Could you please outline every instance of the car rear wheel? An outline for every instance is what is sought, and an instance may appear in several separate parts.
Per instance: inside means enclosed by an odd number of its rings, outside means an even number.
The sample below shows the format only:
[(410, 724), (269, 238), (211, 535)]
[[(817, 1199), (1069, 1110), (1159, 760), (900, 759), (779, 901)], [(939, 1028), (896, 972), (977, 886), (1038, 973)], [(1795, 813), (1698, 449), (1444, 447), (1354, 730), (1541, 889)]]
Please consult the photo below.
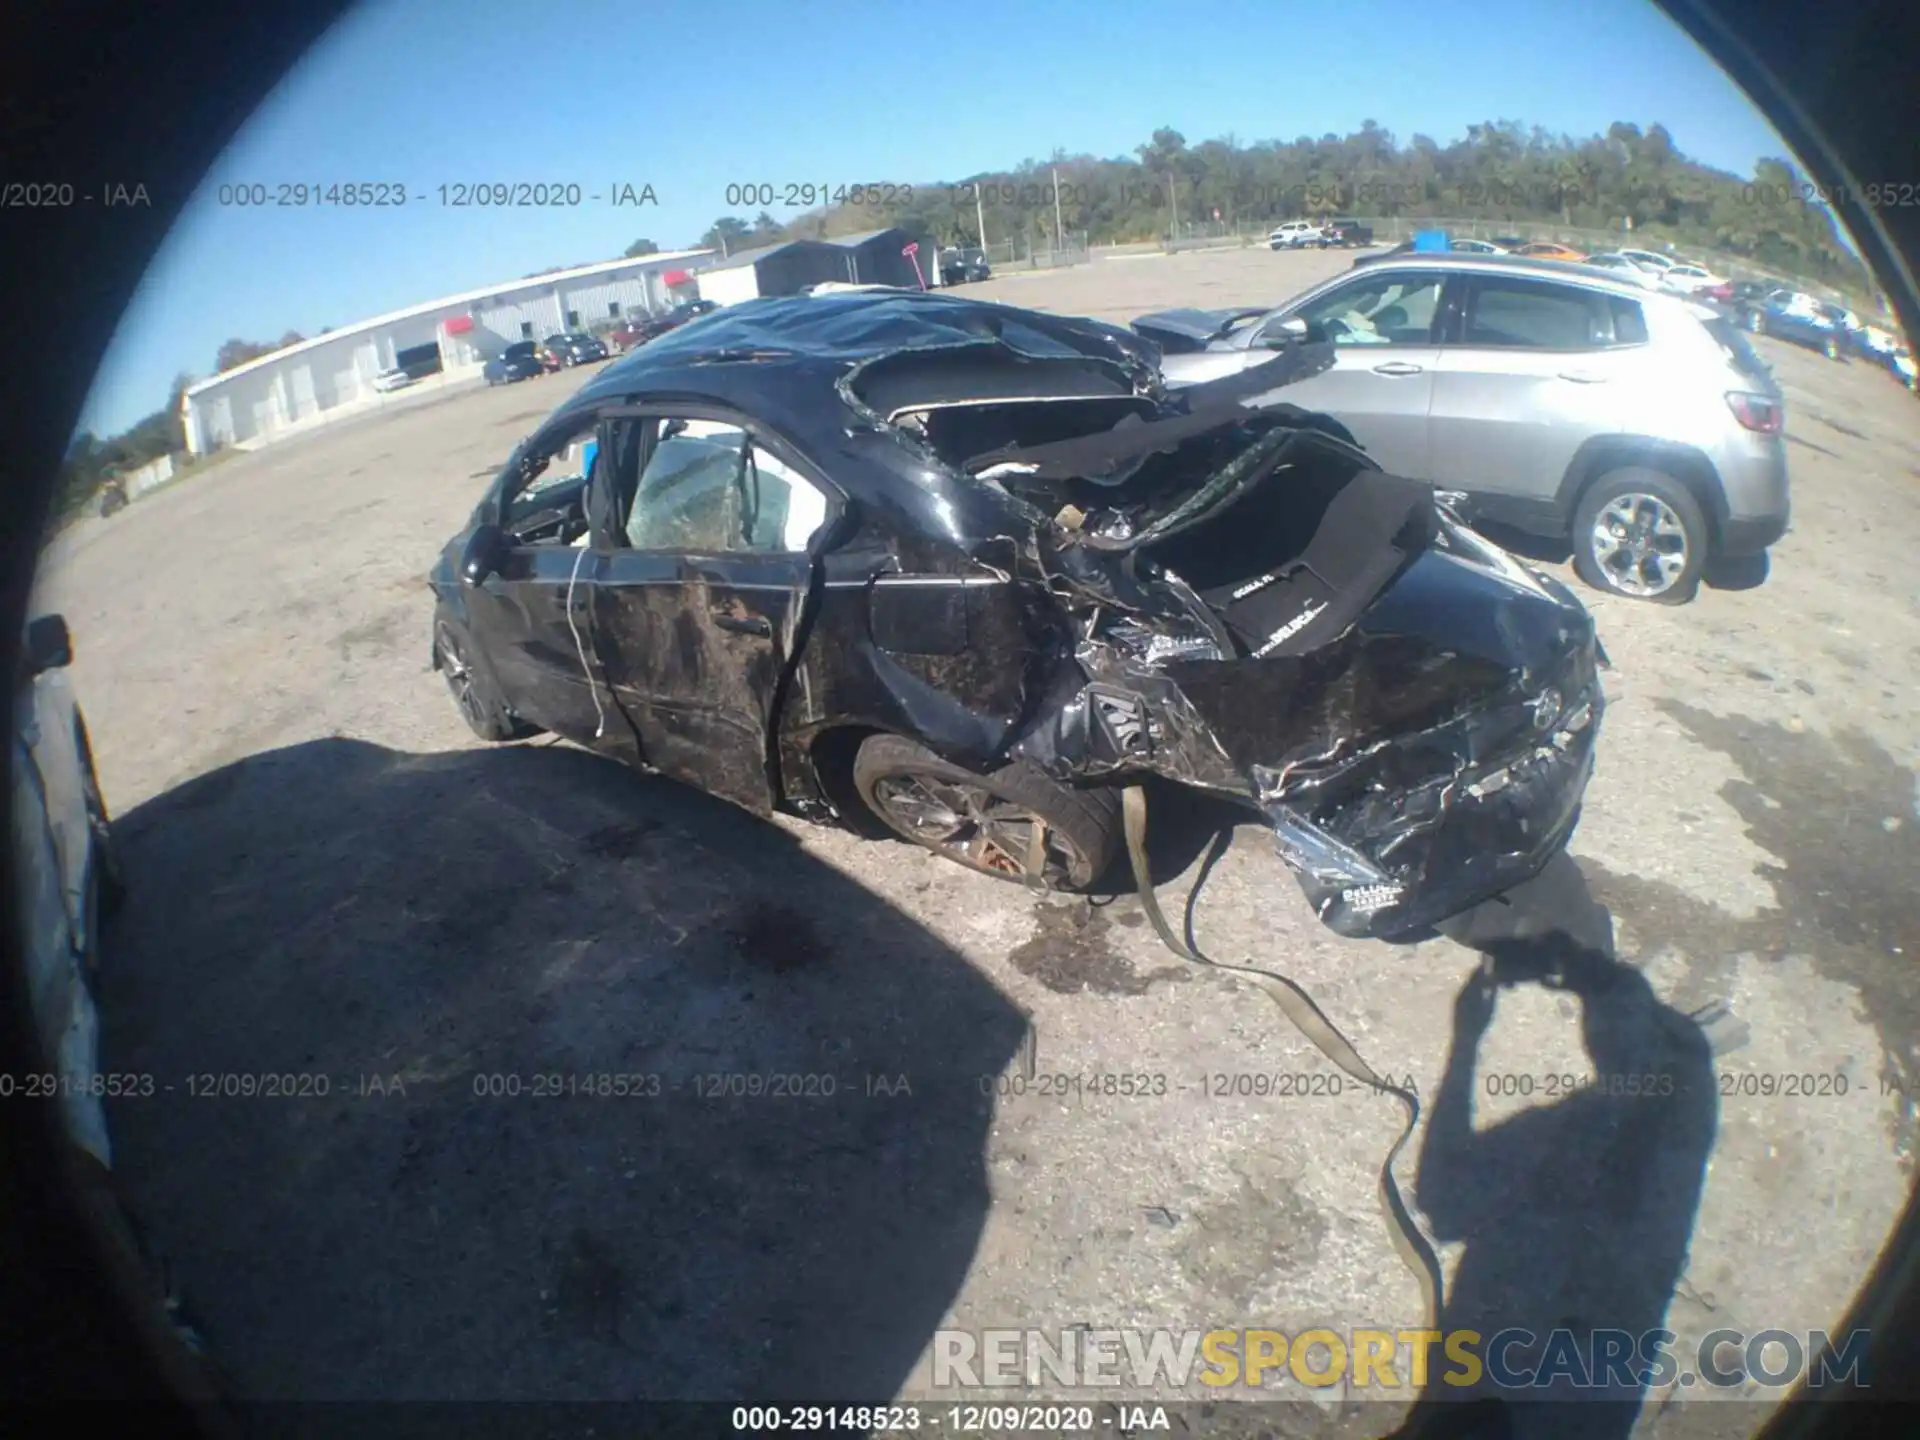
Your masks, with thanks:
[(528, 738), (542, 732), (512, 713), (485, 666), (476, 661), (471, 638), (457, 620), (444, 613), (435, 620), (435, 657), (461, 716), (479, 738), (496, 743)]
[(1112, 862), (1121, 840), (1121, 813), (1117, 791), (1077, 790), (1060, 785), (1029, 765), (1016, 764), (983, 776), (951, 763), (903, 737), (879, 733), (864, 740), (853, 764), (853, 781), (862, 800), (881, 821), (901, 837), (984, 874), (1059, 890), (1081, 891), (1098, 881)]
[(1709, 551), (1711, 531), (1698, 503), (1682, 483), (1658, 471), (1635, 467), (1613, 471), (1598, 478), (1582, 496), (1573, 520), (1571, 540), (1576, 571), (1586, 583), (1621, 596), (1663, 604), (1684, 604), (1696, 594)]

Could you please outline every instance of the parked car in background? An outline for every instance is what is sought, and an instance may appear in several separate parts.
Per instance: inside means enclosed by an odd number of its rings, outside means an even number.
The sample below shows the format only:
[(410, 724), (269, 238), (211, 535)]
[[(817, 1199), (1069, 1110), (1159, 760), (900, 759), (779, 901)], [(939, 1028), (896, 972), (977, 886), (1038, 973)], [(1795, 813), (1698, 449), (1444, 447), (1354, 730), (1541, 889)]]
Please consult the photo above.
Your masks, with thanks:
[(1491, 243), (1498, 247), (1504, 252), (1511, 253), (1527, 243), (1525, 237), (1508, 235), (1492, 237)]
[(1802, 292), (1780, 289), (1769, 294), (1763, 304), (1752, 312), (1748, 327), (1755, 332), (1817, 350), (1833, 361), (1844, 362), (1851, 347), (1845, 309)]
[(1681, 262), (1673, 256), (1659, 252), (1633, 248), (1620, 248), (1611, 253), (1646, 271), (1662, 275)]
[(1588, 583), (1628, 597), (1675, 604), (1691, 597), (1712, 557), (1758, 554), (1784, 534), (1789, 514), (1783, 399), (1771, 373), (1732, 324), (1705, 306), (1591, 269), (1551, 261), (1441, 253), (1401, 255), (1349, 271), (1266, 313), (1170, 311), (1134, 321), (1134, 328), (1162, 345), (1170, 384), (1203, 384), (1256, 365), (1273, 351), (1316, 339), (1331, 342), (1333, 363), (1274, 396), (1335, 417), (1387, 470), (1466, 494), (1465, 513), (1571, 542), (1577, 570)]
[(1589, 267), (1608, 272), (1612, 277), (1648, 290), (1657, 290), (1662, 288), (1657, 272), (1637, 264), (1622, 254), (1611, 252), (1605, 252), (1590, 256), (1581, 263)]
[(610, 338), (624, 351), (633, 349), (719, 308), (718, 303), (710, 300), (691, 300), (652, 315), (630, 317), (612, 332)]
[(405, 388), (415, 383), (415, 377), (404, 368), (395, 367), (384, 370), (373, 376), (370, 382), (371, 386), (376, 392), (389, 393)]
[(642, 345), (672, 327), (665, 315), (642, 315), (629, 316), (611, 330), (606, 338), (614, 349), (623, 353)]
[(1856, 353), (1877, 363), (1888, 365), (1901, 346), (1901, 340), (1897, 334), (1881, 325), (1862, 323), (1855, 334), (1854, 343)]
[(1688, 263), (1681, 263), (1671, 267), (1659, 277), (1662, 286), (1676, 293), (1704, 299), (1726, 300), (1732, 296), (1731, 281), (1725, 277), (1715, 274), (1704, 266)]
[(1284, 222), (1269, 233), (1268, 242), (1271, 249), (1325, 248), (1329, 243), (1328, 238), (1316, 223), (1302, 220)]
[(539, 352), (539, 348), (533, 341), (521, 341), (509, 345), (499, 354), (486, 361), (483, 367), (483, 376), (489, 386), (531, 379), (546, 373)]
[(130, 501), (124, 476), (116, 469), (108, 472), (103, 478), (97, 493), (98, 513), (101, 518), (108, 518), (124, 509)]
[(992, 277), (992, 271), (984, 252), (976, 247), (962, 247), (943, 250), (938, 258), (940, 282), (944, 287), (985, 281)]
[(1577, 262), (1587, 260), (1587, 253), (1555, 242), (1535, 241), (1516, 246), (1512, 253), (1522, 257)]
[(1330, 246), (1341, 248), (1365, 248), (1374, 244), (1374, 233), (1372, 229), (1353, 219), (1334, 219), (1322, 225), (1322, 231)]
[(1753, 313), (1765, 305), (1766, 297), (1779, 287), (1772, 281), (1738, 280), (1731, 285), (1728, 296), (1718, 304), (1722, 312), (1744, 329), (1753, 329)]
[(563, 368), (606, 360), (609, 356), (608, 348), (602, 341), (584, 332), (572, 331), (549, 336), (543, 345), (546, 352), (556, 357)]
[(1468, 254), (1499, 255), (1508, 253), (1505, 247), (1490, 241), (1468, 238), (1460, 238), (1450, 241), (1449, 248), (1452, 252)]
[[(1316, 368), (1324, 357), (1293, 350), (1251, 373), (1168, 396), (1154, 347), (1111, 325), (917, 290), (755, 300), (650, 344), (582, 388), (515, 450), (432, 571), (434, 663), (474, 732), (496, 742), (548, 731), (754, 810), (879, 827), (977, 872), (1040, 888), (1082, 891), (1097, 886), (1123, 846), (1121, 787), (1151, 775), (1235, 800), (1266, 825), (1323, 923), (1343, 936), (1409, 936), (1529, 877), (1560, 852), (1575, 825), (1604, 705), (1593, 620), (1574, 596), (1459, 525), (1425, 485), (1389, 477), (1315, 415), (1286, 404), (1249, 412), (1242, 399)], [(599, 464), (556, 484), (545, 473), (583, 434), (602, 437)], [(878, 427), (887, 444), (848, 445), (847, 434)], [(1035, 647), (1036, 634), (1074, 635), (1074, 647)], [(585, 536), (597, 560), (583, 569), (574, 545)]]

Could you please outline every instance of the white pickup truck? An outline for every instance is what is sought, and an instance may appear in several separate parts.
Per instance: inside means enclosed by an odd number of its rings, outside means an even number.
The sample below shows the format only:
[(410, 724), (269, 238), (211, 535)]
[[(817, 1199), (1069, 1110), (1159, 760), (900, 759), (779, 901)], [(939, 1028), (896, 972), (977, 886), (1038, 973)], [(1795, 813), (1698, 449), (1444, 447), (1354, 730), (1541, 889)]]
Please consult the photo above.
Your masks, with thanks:
[(1325, 248), (1332, 242), (1322, 227), (1312, 222), (1300, 220), (1283, 223), (1270, 233), (1268, 238), (1270, 249)]

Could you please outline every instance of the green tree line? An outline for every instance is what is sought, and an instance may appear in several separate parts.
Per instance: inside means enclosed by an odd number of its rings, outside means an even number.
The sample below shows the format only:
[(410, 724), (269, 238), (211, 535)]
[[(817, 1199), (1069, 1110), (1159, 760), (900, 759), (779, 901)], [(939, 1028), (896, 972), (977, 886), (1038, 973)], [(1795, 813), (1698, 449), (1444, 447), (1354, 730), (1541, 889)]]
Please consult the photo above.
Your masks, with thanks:
[(1106, 158), (1060, 152), (1006, 169), (941, 182), (855, 187), (838, 203), (801, 213), (782, 225), (763, 212), (753, 223), (735, 215), (719, 218), (698, 243), (733, 250), (789, 238), (830, 236), (897, 224), (947, 245), (979, 245), (982, 217), (989, 242), (1048, 242), (1056, 229), (1055, 179), (1058, 175), (1058, 228), (1096, 244), (1154, 241), (1206, 224), (1243, 228), (1335, 214), (1377, 218), (1447, 218), (1610, 231), (1650, 241), (1718, 250), (1767, 267), (1846, 288), (1867, 289), (1866, 271), (1843, 243), (1815, 188), (1787, 158), (1762, 158), (1747, 178), (1686, 157), (1664, 125), (1617, 122), (1603, 135), (1577, 138), (1513, 121), (1488, 121), (1446, 146), (1420, 133), (1403, 144), (1372, 120), (1351, 134), (1243, 143), (1232, 136), (1191, 144), (1178, 130), (1163, 128), (1125, 157)]

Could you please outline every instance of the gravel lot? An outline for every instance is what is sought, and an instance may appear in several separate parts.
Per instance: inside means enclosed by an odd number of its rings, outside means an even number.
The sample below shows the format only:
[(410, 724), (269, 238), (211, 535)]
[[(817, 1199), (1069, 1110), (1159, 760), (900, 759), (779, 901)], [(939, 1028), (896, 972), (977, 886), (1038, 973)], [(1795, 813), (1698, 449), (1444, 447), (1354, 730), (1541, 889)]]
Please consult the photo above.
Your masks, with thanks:
[[(1256, 990), (1185, 966), (1159, 947), (1135, 900), (1048, 902), (902, 847), (747, 815), (561, 746), (484, 747), (470, 738), (428, 662), (426, 569), (510, 446), (579, 381), (572, 375), (436, 398), (244, 457), (59, 537), (42, 583), (77, 635), (77, 679), (136, 888), (102, 981), (110, 1069), (155, 1074), (162, 1089), (113, 1110), (123, 1174), (241, 1390), (280, 1398), (930, 1395), (925, 1353), (934, 1327), (1414, 1327), (1420, 1299), (1377, 1214), (1374, 1179), (1401, 1112), (1372, 1094), (1208, 1098), (1203, 1076), (1332, 1074)], [(1788, 389), (1796, 517), (1764, 583), (1668, 609), (1586, 595), (1615, 664), (1599, 770), (1572, 853), (1638, 981), (1587, 1005), (1535, 986), (1503, 992), (1479, 1048), (1472, 1117), (1400, 1172), (1442, 1234), (1456, 1323), (1667, 1325), (1682, 1334), (1835, 1325), (1907, 1196), (1912, 1114), (1883, 1078), (1920, 1086), (1919, 591), (1920, 406), (1882, 372), (1760, 341)], [(1197, 932), (1215, 957), (1278, 967), (1302, 982), (1378, 1068), (1410, 1077), (1431, 1103), (1467, 1017), (1454, 1003), (1478, 956), (1446, 940), (1397, 949), (1326, 934), (1258, 831), (1243, 829), (1203, 884)], [(970, 293), (1121, 321), (1152, 308), (1278, 301), (1349, 260), (1240, 250), (997, 278)], [(1699, 1009), (1717, 1001), (1710, 1105), (1591, 1104), (1516, 1078), (1664, 1067)], [(658, 1095), (533, 1098), (534, 1076), (662, 1076)], [(1326, 1402), (1285, 1422), (1290, 1433), (1368, 1433), (1392, 1416)], [(1147, 1096), (1038, 1093), (1028, 1074), (1147, 1076)], [(704, 1096), (699, 1076), (804, 1075), (802, 1096)], [(204, 1075), (293, 1075), (295, 1097), (206, 1098)], [(1193, 823), (1168, 827), (1169, 903), (1194, 884), (1201, 836)], [(1749, 1408), (1685, 1406), (1644, 1423), (1745, 1432)], [(1804, 1073), (1845, 1094), (1768, 1094)], [(1663, 1261), (1690, 1243), (1671, 1308)], [(488, 1076), (515, 1076), (521, 1095), (479, 1096)], [(1707, 1161), (1696, 1210), (1684, 1182)]]

